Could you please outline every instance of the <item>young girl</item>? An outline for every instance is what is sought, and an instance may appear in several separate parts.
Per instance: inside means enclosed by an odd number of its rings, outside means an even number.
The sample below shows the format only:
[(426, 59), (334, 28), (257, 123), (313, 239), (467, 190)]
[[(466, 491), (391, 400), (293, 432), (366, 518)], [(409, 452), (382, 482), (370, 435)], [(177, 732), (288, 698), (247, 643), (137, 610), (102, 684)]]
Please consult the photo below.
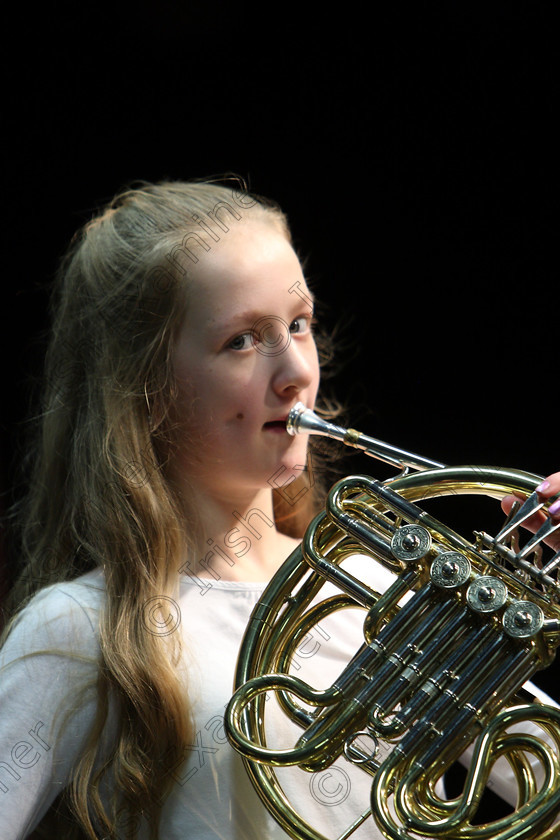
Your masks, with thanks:
[[(319, 357), (313, 331), (313, 298), (292, 245), (285, 216), (274, 204), (222, 183), (197, 182), (145, 185), (123, 192), (76, 236), (61, 266), (55, 290), (40, 427), (31, 457), (30, 490), (19, 514), (24, 568), (13, 592), (0, 657), (0, 834), (1, 838), (53, 837), (257, 840), (286, 837), (262, 806), (223, 730), (223, 712), (231, 693), (238, 649), (252, 610), (270, 578), (300, 540), (321, 496), (319, 453), (307, 451), (307, 435), (292, 437), (285, 432), (286, 416), (296, 401), (314, 407), (319, 384)], [(311, 816), (328, 836), (337, 837), (369, 802), (370, 781), (365, 773), (349, 782), (333, 773), (311, 799)], [(337, 633), (318, 641), (328, 651), (335, 674), (353, 651), (343, 620)], [(554, 475), (544, 495), (560, 491), (560, 474)], [(356, 838), (379, 836), (370, 822)]]

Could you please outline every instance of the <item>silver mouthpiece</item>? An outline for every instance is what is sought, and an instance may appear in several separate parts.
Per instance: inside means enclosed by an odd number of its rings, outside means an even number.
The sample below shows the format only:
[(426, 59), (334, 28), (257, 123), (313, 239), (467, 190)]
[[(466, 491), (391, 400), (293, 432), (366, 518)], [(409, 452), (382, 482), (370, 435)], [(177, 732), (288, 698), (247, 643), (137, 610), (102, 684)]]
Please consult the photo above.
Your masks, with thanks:
[(346, 430), (321, 419), (317, 414), (300, 402), (293, 406), (288, 415), (286, 423), (286, 428), (289, 434), (293, 435), (305, 433), (319, 434), (340, 440), (344, 440)]
[(298, 402), (293, 406), (288, 415), (286, 422), (286, 430), (290, 435), (295, 436), (300, 430), (300, 422), (301, 418), (304, 413), (312, 413), (302, 402)]

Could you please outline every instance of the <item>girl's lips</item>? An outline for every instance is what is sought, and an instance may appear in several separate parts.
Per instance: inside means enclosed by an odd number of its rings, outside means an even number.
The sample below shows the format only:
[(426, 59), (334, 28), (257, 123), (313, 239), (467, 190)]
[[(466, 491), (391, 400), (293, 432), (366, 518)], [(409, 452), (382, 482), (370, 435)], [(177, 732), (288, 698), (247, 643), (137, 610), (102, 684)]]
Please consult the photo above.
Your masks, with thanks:
[(263, 425), (263, 429), (269, 431), (277, 432), (278, 433), (286, 431), (286, 417), (267, 422)]

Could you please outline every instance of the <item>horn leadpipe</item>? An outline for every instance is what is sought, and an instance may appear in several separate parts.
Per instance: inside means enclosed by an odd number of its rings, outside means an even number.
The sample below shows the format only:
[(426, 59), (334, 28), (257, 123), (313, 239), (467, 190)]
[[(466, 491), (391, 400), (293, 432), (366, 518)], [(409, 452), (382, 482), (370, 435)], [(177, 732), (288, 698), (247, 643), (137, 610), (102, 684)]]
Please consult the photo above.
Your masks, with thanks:
[(310, 409), (306, 408), (300, 401), (290, 411), (286, 423), (286, 428), (289, 434), (294, 435), (304, 433), (326, 436), (363, 451), (367, 455), (401, 469), (410, 468), (420, 471), (430, 469), (444, 469), (444, 464), (404, 450), (382, 441), (368, 436), (354, 429), (346, 429), (322, 419)]

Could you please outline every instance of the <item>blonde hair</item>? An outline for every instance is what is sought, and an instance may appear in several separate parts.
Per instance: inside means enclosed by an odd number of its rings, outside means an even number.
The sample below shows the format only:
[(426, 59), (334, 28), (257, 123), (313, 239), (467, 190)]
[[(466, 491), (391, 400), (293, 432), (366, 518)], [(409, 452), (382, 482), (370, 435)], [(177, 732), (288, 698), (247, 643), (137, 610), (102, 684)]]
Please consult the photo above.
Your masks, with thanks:
[[(106, 586), (106, 605), (101, 618), (97, 716), (67, 794), (76, 821), (75, 836), (96, 837), (96, 824), (107, 838), (116, 838), (120, 810), (133, 816), (143, 812), (155, 838), (162, 802), (170, 783), (170, 770), (184, 759), (186, 745), (192, 742), (192, 723), (184, 688), (177, 675), (178, 634), (163, 636), (147, 632), (139, 616), (140, 606), (152, 598), (174, 595), (185, 556), (184, 517), (165, 467), (173, 441), (169, 410), (174, 394), (171, 360), (174, 335), (184, 315), (185, 285), (189, 267), (246, 214), (259, 215), (291, 237), (285, 216), (275, 204), (247, 193), (237, 179), (228, 184), (207, 181), (143, 183), (122, 192), (75, 236), (58, 272), (53, 298), (51, 339), (46, 356), (43, 397), (38, 434), (30, 456), (33, 463), (28, 492), (19, 512), (24, 567), (10, 597), (12, 616), (44, 585), (75, 578), (92, 569), (102, 568)], [(279, 530), (300, 537), (316, 506), (322, 489), (316, 468), (312, 492), (304, 475), (288, 494), (275, 492), (275, 515)], [(100, 739), (106, 721), (109, 696), (118, 699), (119, 733), (109, 765), (117, 795), (107, 814), (98, 795), (104, 772), (93, 772)], [(136, 836), (132, 823), (126, 836)]]

